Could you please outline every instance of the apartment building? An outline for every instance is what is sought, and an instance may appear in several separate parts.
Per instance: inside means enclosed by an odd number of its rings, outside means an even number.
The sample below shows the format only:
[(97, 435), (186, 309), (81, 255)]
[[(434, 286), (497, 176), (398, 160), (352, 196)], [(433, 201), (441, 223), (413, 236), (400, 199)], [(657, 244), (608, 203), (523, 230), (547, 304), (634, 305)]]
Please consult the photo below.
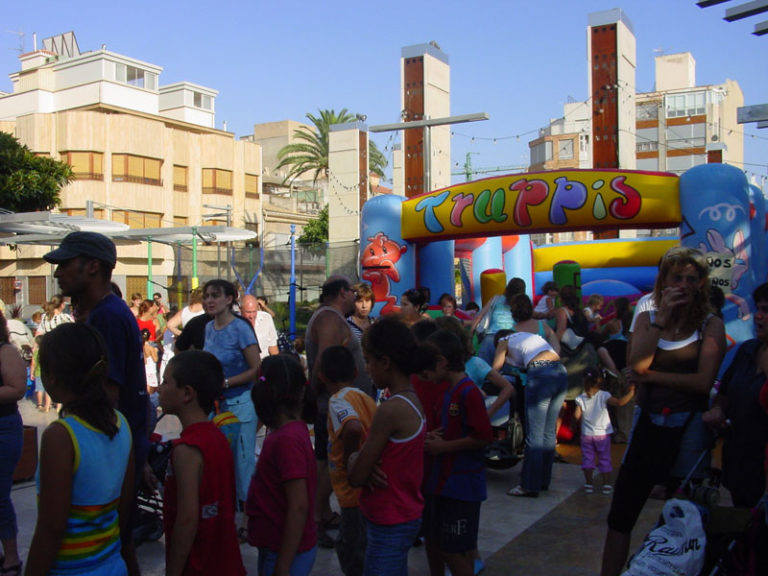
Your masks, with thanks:
[[(34, 152), (70, 163), (76, 179), (62, 190), (60, 212), (72, 215), (86, 215), (121, 222), (135, 229), (226, 224), (256, 230), (260, 221), (262, 176), (261, 146), (234, 138), (234, 134), (215, 128), (216, 90), (188, 82), (161, 85), (162, 67), (109, 51), (105, 48), (81, 53), (73, 32), (43, 40), (43, 48), (19, 56), (21, 69), (10, 74), (13, 92), (0, 95), (0, 129), (14, 135)], [(0, 299), (38, 305), (56, 288), (49, 279), (53, 269), (40, 258), (49, 248), (27, 245), (18, 250), (0, 249)], [(136, 242), (118, 246), (117, 282), (128, 292), (146, 292), (147, 245)], [(175, 247), (155, 243), (152, 254), (153, 276), (162, 278), (161, 285), (174, 274)], [(23, 293), (8, 294), (9, 287), (20, 287)]]

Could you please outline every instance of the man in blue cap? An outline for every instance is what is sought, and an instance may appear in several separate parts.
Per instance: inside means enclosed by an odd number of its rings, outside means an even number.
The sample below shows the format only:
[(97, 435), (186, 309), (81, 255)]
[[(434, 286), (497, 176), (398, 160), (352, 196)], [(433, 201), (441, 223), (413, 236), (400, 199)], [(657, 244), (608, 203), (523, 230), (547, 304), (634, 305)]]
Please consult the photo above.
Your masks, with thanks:
[[(58, 281), (62, 293), (74, 300), (76, 320), (90, 324), (100, 332), (107, 344), (109, 371), (107, 392), (116, 408), (124, 414), (131, 427), (136, 467), (134, 477), (136, 491), (140, 484), (149, 448), (147, 424), (148, 401), (143, 353), (143, 344), (136, 320), (125, 302), (112, 292), (111, 277), (117, 260), (115, 244), (112, 240), (99, 233), (78, 231), (64, 237), (58, 248), (42, 256), (46, 261), (57, 265), (54, 276)], [(125, 559), (131, 575), (140, 573), (130, 533), (122, 536)]]

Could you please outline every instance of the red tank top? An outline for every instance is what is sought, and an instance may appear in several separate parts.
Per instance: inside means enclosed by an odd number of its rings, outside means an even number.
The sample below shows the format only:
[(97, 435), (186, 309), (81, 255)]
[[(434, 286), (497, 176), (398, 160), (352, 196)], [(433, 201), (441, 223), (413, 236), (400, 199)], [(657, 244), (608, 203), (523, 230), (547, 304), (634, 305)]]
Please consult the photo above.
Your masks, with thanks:
[(149, 331), (150, 337), (149, 341), (153, 343), (156, 339), (156, 328), (155, 324), (153, 320), (142, 320), (137, 317), (137, 321), (139, 328), (140, 333), (143, 329), (147, 329)]
[(424, 503), (421, 487), (424, 467), (424, 444), (426, 433), (424, 418), (416, 406), (407, 398), (398, 394), (389, 398), (386, 402), (390, 402), (396, 397), (408, 403), (421, 417), (421, 425), (418, 431), (409, 438), (401, 439), (389, 438), (381, 457), (380, 464), (382, 471), (387, 475), (388, 487), (372, 489), (364, 487), (360, 496), (360, 508), (365, 517), (374, 524), (391, 525), (413, 521), (421, 517)]
[[(183, 574), (187, 576), (216, 574), (223, 576), (241, 576), (246, 574), (243, 564), (235, 525), (235, 485), (233, 456), (226, 438), (212, 421), (192, 424), (183, 430), (179, 439), (174, 441), (174, 446), (185, 444), (196, 448), (203, 454), (203, 471), (199, 492), (199, 515), (197, 532)], [(163, 512), (167, 555), (177, 514), (177, 485), (171, 463), (166, 474)]]

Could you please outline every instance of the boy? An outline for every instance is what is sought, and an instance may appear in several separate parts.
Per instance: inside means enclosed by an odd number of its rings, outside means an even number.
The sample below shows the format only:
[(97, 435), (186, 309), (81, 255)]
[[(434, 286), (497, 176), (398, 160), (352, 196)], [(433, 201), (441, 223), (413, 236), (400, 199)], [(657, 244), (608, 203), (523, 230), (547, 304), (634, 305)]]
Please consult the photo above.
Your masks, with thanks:
[(177, 353), (168, 364), (161, 384), (158, 389), (160, 405), (165, 413), (177, 415), (182, 425), (181, 437), (173, 442), (173, 451), (165, 482), (163, 518), (166, 537), (166, 572), (167, 576), (214, 574), (240, 576), (246, 573), (242, 561), (235, 525), (235, 492), (234, 461), (226, 437), (207, 416), (213, 411), (215, 399), (221, 395), (224, 380), (222, 366), (218, 359), (210, 353), (198, 350)]
[(425, 541), (431, 575), (442, 575), (446, 564), (454, 576), (473, 576), (476, 553), (481, 502), (487, 498), (485, 472), (484, 449), (492, 440), (492, 430), (481, 391), (464, 372), (466, 350), (459, 338), (449, 330), (441, 329), (430, 335), (426, 340), (437, 348), (438, 358), (434, 369), (426, 371), (426, 378), (436, 383), (446, 381), (448, 385), (439, 407), (439, 429), (428, 432), (424, 450), (433, 457), (431, 469), (425, 469), (425, 500), (424, 523)]
[(332, 486), (341, 508), (341, 519), (336, 549), (339, 562), (345, 576), (362, 576), (366, 544), (366, 525), (358, 503), (360, 490), (350, 486), (347, 474), (347, 463), (350, 455), (360, 450), (370, 427), (376, 407), (371, 397), (352, 385), (357, 374), (353, 354), (345, 346), (331, 346), (321, 354), (319, 377), (331, 395), (328, 416), (329, 444), (329, 469)]

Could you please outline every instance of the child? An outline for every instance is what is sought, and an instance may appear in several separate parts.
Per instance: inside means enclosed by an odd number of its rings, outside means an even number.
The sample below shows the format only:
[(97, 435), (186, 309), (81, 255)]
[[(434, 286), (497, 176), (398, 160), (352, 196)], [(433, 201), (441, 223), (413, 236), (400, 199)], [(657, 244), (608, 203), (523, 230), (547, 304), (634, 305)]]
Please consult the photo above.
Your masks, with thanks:
[(457, 335), (449, 330), (441, 329), (429, 336), (427, 342), (436, 348), (438, 355), (434, 368), (427, 371), (427, 377), (434, 382), (449, 381), (449, 386), (443, 397), (440, 409), (441, 418), (440, 427), (427, 435), (425, 451), (433, 456), (432, 469), (425, 472), (429, 475), (425, 513), (425, 541), (431, 575), (443, 574), (445, 564), (454, 576), (473, 576), (476, 553), (481, 502), (487, 498), (485, 473), (484, 448), (493, 440), (491, 426), (481, 392), (464, 371), (465, 347)]
[(533, 319), (552, 319), (555, 315), (555, 304), (558, 294), (557, 284), (553, 281), (546, 282), (542, 288), (542, 296), (537, 303), (533, 311)]
[(176, 415), (182, 424), (181, 437), (174, 441), (170, 465), (165, 480), (164, 505), (163, 512), (166, 548), (166, 574), (175, 576), (204, 574), (245, 575), (236, 532), (235, 517), (235, 490), (234, 461), (226, 437), (208, 417), (213, 410), (215, 400), (221, 395), (224, 379), (221, 364), (211, 353), (191, 349), (175, 355), (169, 363), (158, 391), (160, 404), (164, 413)]
[(127, 574), (127, 569), (121, 550), (121, 533), (126, 533), (133, 497), (133, 461), (130, 430), (124, 416), (112, 408), (106, 393), (107, 371), (107, 352), (103, 339), (93, 327), (79, 323), (66, 323), (55, 328), (42, 338), (39, 355), (42, 376), (52, 400), (63, 403), (61, 418), (48, 426), (42, 437), (38, 486), (38, 518), (28, 557), (27, 575), (63, 574)]
[(410, 375), (430, 366), (434, 355), (422, 345), (417, 344), (409, 328), (395, 317), (389, 316), (378, 320), (364, 333), (362, 343), (369, 374), (378, 389), (389, 388), (390, 396), (376, 411), (368, 436), (360, 452), (352, 454), (349, 460), (348, 476), (351, 486), (365, 487), (360, 494), (360, 508), (367, 521), (367, 547), (365, 552), (364, 575), (400, 576), (407, 573), (408, 552), (416, 537), (421, 521), (424, 501), (420, 490), (423, 474), (425, 427), (423, 410), (411, 383)]
[(356, 373), (354, 358), (351, 352), (344, 346), (333, 346), (324, 350), (320, 360), (319, 377), (330, 394), (328, 420), (329, 442), (329, 466), (331, 483), (341, 509), (341, 518), (336, 550), (342, 572), (347, 576), (362, 576), (366, 543), (365, 520), (359, 508), (360, 490), (350, 486), (347, 474), (347, 465), (350, 455), (360, 449), (370, 429), (376, 406), (370, 396), (353, 386)]
[(39, 355), (39, 348), (42, 338), (42, 334), (35, 337), (30, 366), (29, 370), (32, 378), (35, 384), (35, 394), (37, 407), (38, 411), (47, 413), (50, 409), (51, 403), (51, 399), (44, 387), (40, 372)]
[(246, 507), (248, 518), (248, 543), (259, 548), (258, 571), (259, 576), (283, 575), (306, 576), (311, 572), (317, 551), (317, 533), (313, 515), (314, 511), (317, 479), (317, 468), (307, 426), (307, 422), (313, 422), (316, 405), (315, 397), (307, 382), (303, 369), (294, 356), (286, 354), (265, 357), (261, 364), (260, 375), (251, 392), (259, 421), (269, 428), (248, 492)]
[(590, 495), (593, 491), (593, 472), (596, 462), (598, 470), (603, 474), (603, 482), (602, 493), (608, 495), (612, 494), (613, 490), (610, 477), (613, 469), (611, 459), (611, 440), (610, 435), (613, 431), (608, 411), (607, 406), (624, 406), (631, 400), (635, 392), (635, 385), (629, 385), (627, 393), (620, 398), (615, 398), (609, 392), (599, 389), (604, 382), (602, 372), (596, 367), (588, 367), (584, 372), (584, 392), (576, 398), (576, 408), (574, 414), (574, 421), (581, 419), (581, 432), (582, 468), (585, 478), (584, 491)]

